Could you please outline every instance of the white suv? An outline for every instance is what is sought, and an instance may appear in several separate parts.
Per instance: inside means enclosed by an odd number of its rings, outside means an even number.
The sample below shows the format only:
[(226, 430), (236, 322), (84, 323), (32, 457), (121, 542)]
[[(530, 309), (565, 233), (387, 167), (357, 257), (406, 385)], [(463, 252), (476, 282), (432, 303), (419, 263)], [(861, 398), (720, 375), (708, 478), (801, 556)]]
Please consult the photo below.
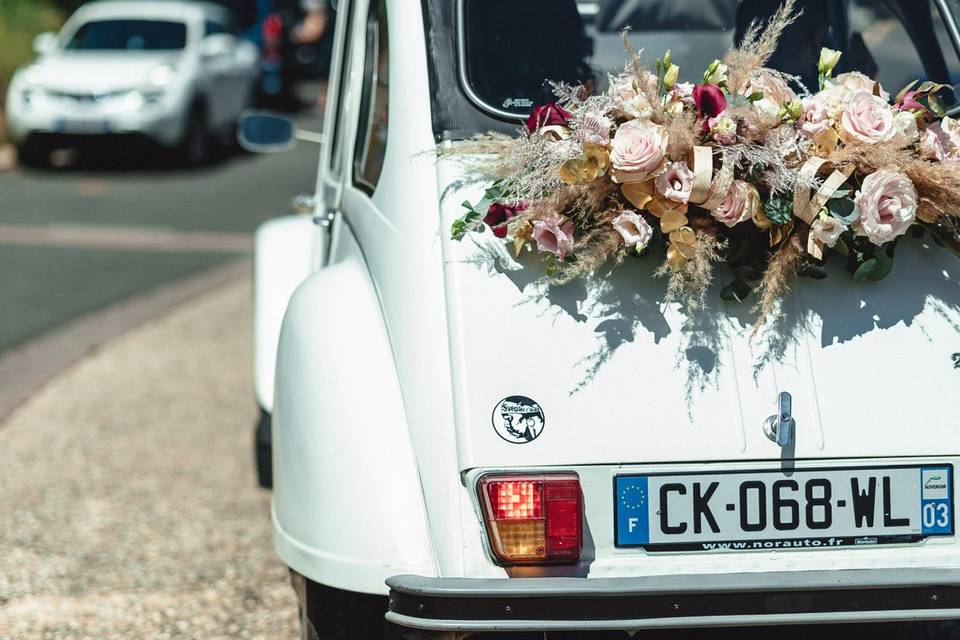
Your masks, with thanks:
[[(855, 284), (834, 264), (826, 281), (800, 281), (788, 297), (784, 340), (761, 349), (750, 341), (750, 306), (722, 300), (716, 286), (708, 308), (692, 313), (663, 301), (665, 282), (652, 277), (653, 261), (627, 260), (604, 283), (546, 286), (526, 269), (491, 268), (474, 241), (454, 242), (449, 231), (464, 201), (478, 202), (486, 186), (471, 179), (469, 154), (433, 154), (434, 147), (463, 150), (474, 133), (515, 133), (532, 106), (550, 99), (542, 78), (577, 80), (622, 68), (621, 28), (630, 24), (633, 46), (672, 51), (682, 68), (705, 68), (755, 16), (776, 3), (713, 1), (341, 0), (314, 216), (270, 220), (256, 234), (256, 394), (272, 433), (274, 543), (299, 593), (305, 638), (373, 638), (405, 628), (440, 638), (505, 631), (604, 630), (629, 632), (649, 628), (950, 619), (960, 617), (960, 548), (955, 529), (955, 486), (960, 455), (960, 273), (950, 252), (920, 241), (901, 244), (894, 272), (880, 284)], [(815, 79), (820, 46), (848, 51), (850, 60), (896, 88), (917, 76), (947, 83), (956, 71), (956, 22), (947, 2), (811, 2), (771, 64)]]
[(258, 51), (254, 44), (233, 34), (231, 13), (217, 5), (184, 1), (102, 1), (85, 4), (69, 19), (59, 34), (41, 33), (33, 44), (39, 58), (13, 75), (6, 101), (6, 118), (10, 134), (24, 161), (42, 163), (54, 144), (118, 135), (140, 135), (169, 148), (179, 148), (188, 164), (204, 161), (213, 134), (233, 134), (240, 114), (248, 106), (258, 71)]

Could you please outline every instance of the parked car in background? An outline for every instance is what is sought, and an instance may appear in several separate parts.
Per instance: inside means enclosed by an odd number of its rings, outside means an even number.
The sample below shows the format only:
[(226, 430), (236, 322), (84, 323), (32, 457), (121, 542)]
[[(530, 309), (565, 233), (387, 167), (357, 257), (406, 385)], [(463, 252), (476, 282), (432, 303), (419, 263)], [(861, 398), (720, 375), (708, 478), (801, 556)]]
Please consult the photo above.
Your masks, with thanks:
[(99, 1), (82, 6), (66, 23), (59, 34), (41, 33), (34, 41), (37, 59), (16, 72), (11, 81), (5, 106), (9, 132), (24, 162), (45, 163), (52, 148), (94, 142), (114, 136), (138, 136), (178, 152), (186, 164), (200, 164), (208, 157), (213, 140), (232, 138), (240, 114), (250, 103), (258, 72), (257, 46), (235, 35), (231, 12), (213, 4), (175, 1)]
[[(662, 301), (666, 284), (652, 275), (658, 261), (627, 260), (603, 287), (576, 282), (543, 290), (537, 276), (477, 257), (485, 245), (452, 240), (450, 226), (487, 188), (468, 173), (470, 162), (485, 160), (472, 136), (492, 131), (514, 135), (535, 106), (553, 96), (543, 78), (604, 85), (608, 73), (623, 70), (622, 28), (637, 50), (670, 51), (681, 68), (704, 69), (758, 18), (767, 18), (780, 3), (766, 0), (570, 0), (340, 0), (314, 215), (276, 218), (257, 230), (255, 280), (256, 396), (263, 413), (261, 444), (272, 453), (274, 542), (298, 592), (304, 638), (394, 638), (399, 626), (423, 631), (415, 637), (458, 638), (495, 631), (603, 630), (945, 619), (960, 617), (960, 543), (953, 527), (960, 456), (958, 372), (954, 367), (960, 304), (955, 258), (917, 241), (899, 245), (897, 269), (880, 285), (859, 287), (834, 263), (827, 281), (798, 280), (787, 305), (802, 324), (768, 361), (754, 350), (744, 308), (720, 301), (695, 313)], [(956, 75), (960, 38), (954, 4), (921, 0), (827, 0), (803, 3), (805, 14), (784, 33), (770, 66), (815, 81), (820, 47), (843, 50), (845, 69), (869, 72), (894, 91), (918, 76), (947, 84)], [(280, 149), (290, 134), (266, 121), (258, 130), (276, 135)], [(851, 380), (877, 379), (851, 393)]]
[(258, 99), (261, 104), (274, 108), (291, 111), (303, 107), (297, 92), (298, 84), (305, 81), (317, 81), (324, 84), (329, 73), (335, 13), (331, 8), (326, 9), (325, 26), (322, 35), (314, 39), (305, 39), (297, 34), (306, 15), (299, 2), (288, 2), (276, 2), (275, 9), (266, 16), (261, 25), (261, 72), (258, 84)]

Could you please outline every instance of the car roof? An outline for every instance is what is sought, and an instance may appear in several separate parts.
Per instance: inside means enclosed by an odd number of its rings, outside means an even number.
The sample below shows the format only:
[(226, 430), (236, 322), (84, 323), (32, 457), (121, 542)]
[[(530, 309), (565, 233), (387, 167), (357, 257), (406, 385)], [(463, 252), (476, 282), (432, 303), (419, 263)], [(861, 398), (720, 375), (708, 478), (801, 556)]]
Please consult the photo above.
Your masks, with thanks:
[(222, 6), (211, 3), (185, 0), (98, 0), (81, 6), (73, 18), (84, 20), (118, 17), (145, 18), (162, 18), (186, 20), (195, 19), (207, 19), (229, 21), (231, 14), (229, 10)]

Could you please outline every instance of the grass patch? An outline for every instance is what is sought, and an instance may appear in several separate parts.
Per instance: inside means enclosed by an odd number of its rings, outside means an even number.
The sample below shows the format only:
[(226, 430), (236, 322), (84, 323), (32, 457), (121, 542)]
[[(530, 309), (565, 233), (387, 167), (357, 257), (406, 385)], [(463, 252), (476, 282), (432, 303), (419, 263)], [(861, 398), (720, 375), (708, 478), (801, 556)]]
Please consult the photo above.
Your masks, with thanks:
[(33, 57), (32, 42), (35, 36), (42, 31), (57, 31), (64, 21), (64, 14), (49, 0), (0, 0), (0, 144), (6, 143), (6, 133), (3, 121), (3, 107), (8, 83), (13, 71)]

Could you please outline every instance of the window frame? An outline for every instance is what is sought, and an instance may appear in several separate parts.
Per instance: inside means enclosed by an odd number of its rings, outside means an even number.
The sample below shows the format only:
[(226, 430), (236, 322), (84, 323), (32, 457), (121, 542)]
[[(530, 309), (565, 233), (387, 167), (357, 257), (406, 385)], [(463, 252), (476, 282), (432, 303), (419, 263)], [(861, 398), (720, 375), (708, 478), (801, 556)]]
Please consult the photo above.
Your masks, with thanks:
[[(381, 15), (381, 0), (369, 0), (364, 27), (364, 57), (362, 70), (360, 99), (358, 106), (357, 128), (352, 157), (352, 184), (372, 197), (382, 176), (383, 162), (375, 184), (371, 184), (366, 173), (366, 168), (373, 130), (376, 102), (376, 93), (380, 79), (381, 29), (381, 21), (386, 18), (386, 30), (390, 29), (388, 16)], [(389, 73), (389, 33), (387, 33), (387, 69)], [(389, 114), (389, 81), (386, 104)], [(382, 3), (383, 13), (389, 12), (386, 3)], [(386, 143), (385, 141), (384, 158), (386, 154)]]

